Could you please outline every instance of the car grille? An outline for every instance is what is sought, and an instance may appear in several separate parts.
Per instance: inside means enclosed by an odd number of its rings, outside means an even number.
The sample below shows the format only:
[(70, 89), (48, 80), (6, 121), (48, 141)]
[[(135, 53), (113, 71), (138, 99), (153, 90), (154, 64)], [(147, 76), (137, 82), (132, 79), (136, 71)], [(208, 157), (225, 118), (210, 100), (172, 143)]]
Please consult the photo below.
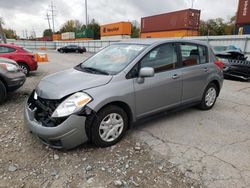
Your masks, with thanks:
[(63, 100), (51, 100), (45, 99), (38, 97), (36, 101), (36, 99), (34, 99), (34, 92), (33, 92), (28, 100), (28, 105), (30, 109), (35, 111), (35, 112), (34, 116), (36, 120), (42, 124), (42, 126), (47, 127), (55, 127), (57, 126), (66, 120), (66, 118), (52, 118), (52, 114), (62, 101)]

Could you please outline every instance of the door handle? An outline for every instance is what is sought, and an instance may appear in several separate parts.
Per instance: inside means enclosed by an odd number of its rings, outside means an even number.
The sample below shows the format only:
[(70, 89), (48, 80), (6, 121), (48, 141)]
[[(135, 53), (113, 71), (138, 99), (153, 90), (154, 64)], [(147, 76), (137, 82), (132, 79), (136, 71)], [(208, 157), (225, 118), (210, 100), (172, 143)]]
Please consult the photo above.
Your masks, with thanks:
[(208, 72), (209, 69), (206, 67), (205, 69), (204, 67), (204, 72)]
[(181, 77), (177, 74), (174, 74), (172, 77), (172, 79), (179, 79)]

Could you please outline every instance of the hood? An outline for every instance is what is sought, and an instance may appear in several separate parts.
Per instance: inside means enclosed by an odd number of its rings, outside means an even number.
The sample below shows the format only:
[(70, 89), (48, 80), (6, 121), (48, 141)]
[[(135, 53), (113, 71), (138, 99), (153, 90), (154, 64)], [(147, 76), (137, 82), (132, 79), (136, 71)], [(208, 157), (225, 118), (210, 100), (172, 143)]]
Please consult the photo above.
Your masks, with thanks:
[(112, 76), (103, 75), (86, 73), (86, 72), (79, 71), (75, 69), (70, 69), (68, 70), (56, 73), (52, 75), (48, 76), (41, 80), (36, 89), (36, 91), (39, 97), (46, 99), (56, 100), (61, 99), (66, 96), (74, 93), (80, 91), (104, 85), (108, 83), (109, 83), (112, 78)]

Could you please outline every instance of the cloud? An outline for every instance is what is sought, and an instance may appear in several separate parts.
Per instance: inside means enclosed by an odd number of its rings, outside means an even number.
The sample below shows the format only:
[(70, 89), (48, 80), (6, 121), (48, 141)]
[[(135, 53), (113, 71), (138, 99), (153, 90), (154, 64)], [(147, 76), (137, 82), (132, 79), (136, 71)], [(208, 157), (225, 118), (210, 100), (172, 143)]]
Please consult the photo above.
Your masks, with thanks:
[[(88, 13), (90, 19), (95, 18), (100, 24), (113, 23), (111, 22), (134, 20), (140, 21), (140, 18), (143, 17), (177, 10), (186, 9), (191, 7), (191, 0), (137, 0), (95, 0), (93, 1), (88, 1)], [(34, 29), (39, 36), (41, 36), (44, 29), (48, 28), (48, 24), (45, 15), (48, 10), (51, 0), (10, 0), (12, 1), (5, 0), (1, 0), (0, 13), (0, 17), (4, 18), (6, 24), (5, 27), (14, 28), (21, 37), (24, 29), (28, 30), (29, 33)], [(194, 8), (200, 9), (202, 12), (202, 19), (208, 20), (207, 19), (220, 17), (227, 19), (235, 14), (237, 10), (238, 0), (209, 0), (211, 1), (203, 0), (194, 0)], [(77, 19), (84, 23), (85, 23), (85, 13), (84, 0), (54, 0), (56, 7), (55, 27), (57, 31), (63, 23), (70, 19)]]

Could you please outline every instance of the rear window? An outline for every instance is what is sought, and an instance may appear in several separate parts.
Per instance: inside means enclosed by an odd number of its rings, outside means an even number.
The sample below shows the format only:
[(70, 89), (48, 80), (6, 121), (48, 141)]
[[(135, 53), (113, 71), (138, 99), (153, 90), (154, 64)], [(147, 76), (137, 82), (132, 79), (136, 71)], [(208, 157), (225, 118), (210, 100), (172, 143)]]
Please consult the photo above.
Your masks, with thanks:
[(190, 44), (181, 44), (180, 49), (181, 47), (182, 65), (185, 66), (190, 66), (195, 65), (208, 63), (208, 56), (207, 47), (198, 45)]
[(0, 46), (0, 53), (9, 53), (17, 51), (13, 48), (2, 46)]

